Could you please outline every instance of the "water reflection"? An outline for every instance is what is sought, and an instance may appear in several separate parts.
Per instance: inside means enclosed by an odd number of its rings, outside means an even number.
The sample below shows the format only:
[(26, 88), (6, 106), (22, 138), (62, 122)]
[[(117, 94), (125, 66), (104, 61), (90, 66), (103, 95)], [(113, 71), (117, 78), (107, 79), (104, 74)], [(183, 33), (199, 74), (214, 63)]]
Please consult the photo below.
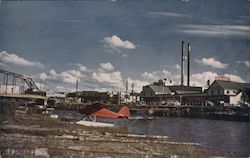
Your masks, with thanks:
[(198, 143), (206, 147), (227, 152), (229, 152), (238, 156), (250, 156), (250, 123), (242, 122), (236, 122), (217, 120), (196, 119), (182, 118), (168, 118), (163, 117), (153, 120), (117, 120), (99, 119), (106, 122), (111, 122), (120, 125), (128, 127), (129, 130), (133, 132), (152, 135), (165, 135), (170, 137), (170, 139), (177, 141), (185, 141)]
[(153, 120), (143, 120), (113, 119), (105, 119), (97, 118), (97, 121), (112, 123), (123, 126), (125, 126), (132, 132), (151, 135), (162, 135), (169, 136), (171, 140), (178, 141), (184, 141), (198, 143), (206, 147), (227, 152), (229, 152), (238, 156), (250, 156), (250, 122), (238, 122), (218, 120), (196, 119), (184, 118), (164, 117), (160, 117)]

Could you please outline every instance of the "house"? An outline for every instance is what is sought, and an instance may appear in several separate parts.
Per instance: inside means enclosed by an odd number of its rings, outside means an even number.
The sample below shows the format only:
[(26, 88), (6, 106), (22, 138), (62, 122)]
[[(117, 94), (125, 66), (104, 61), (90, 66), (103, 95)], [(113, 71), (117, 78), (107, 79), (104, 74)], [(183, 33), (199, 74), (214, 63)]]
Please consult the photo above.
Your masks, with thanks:
[(244, 89), (249, 88), (250, 88), (250, 83), (242, 83), (230, 81), (219, 80), (215, 80), (209, 88), (208, 87), (207, 94), (210, 95), (232, 95), (232, 96), (237, 94)]
[(250, 83), (243, 83), (235, 82), (228, 80), (215, 80), (212, 84), (207, 90), (207, 95), (216, 96), (227, 96), (228, 98), (228, 102), (226, 103), (233, 105), (238, 105), (241, 100), (242, 93), (245, 89), (249, 89), (250, 87)]

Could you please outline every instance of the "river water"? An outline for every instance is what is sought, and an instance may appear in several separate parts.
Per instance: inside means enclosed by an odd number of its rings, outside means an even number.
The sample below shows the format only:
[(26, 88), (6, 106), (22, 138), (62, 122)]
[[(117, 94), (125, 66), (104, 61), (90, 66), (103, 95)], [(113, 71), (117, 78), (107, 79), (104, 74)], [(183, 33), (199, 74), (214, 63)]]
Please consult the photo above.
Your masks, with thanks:
[[(241, 122), (231, 121), (215, 120), (191, 118), (167, 117), (158, 117), (152, 120), (140, 120), (132, 119), (134, 120), (124, 119), (109, 119), (97, 118), (97, 121), (104, 122), (113, 123), (117, 125), (126, 127), (130, 130), (128, 131), (139, 134), (155, 135), (159, 135), (168, 136), (170, 140), (177, 141), (181, 141), (197, 143), (204, 147), (224, 152), (230, 153), (234, 156), (240, 157), (242, 156), (246, 157), (250, 156), (250, 122)], [(75, 117), (80, 113), (69, 111), (59, 111), (60, 115), (67, 115), (72, 114), (71, 117)]]
[(216, 120), (198, 119), (183, 118), (167, 117), (160, 117), (152, 120), (130, 120), (122, 119), (118, 120), (98, 119), (101, 121), (107, 122), (114, 123), (121, 126), (126, 126), (130, 131), (142, 134), (155, 135), (161, 135), (168, 136), (171, 140), (178, 141), (182, 141), (198, 143), (202, 146), (212, 149), (230, 153), (235, 156), (250, 156), (250, 122), (237, 122)]

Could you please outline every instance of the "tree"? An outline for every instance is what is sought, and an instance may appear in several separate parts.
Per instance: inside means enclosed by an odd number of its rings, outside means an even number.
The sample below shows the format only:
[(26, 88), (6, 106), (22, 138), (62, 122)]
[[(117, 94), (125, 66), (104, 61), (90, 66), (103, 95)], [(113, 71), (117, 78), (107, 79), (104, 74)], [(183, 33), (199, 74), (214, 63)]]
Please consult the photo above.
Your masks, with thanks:
[(243, 103), (250, 103), (250, 88), (246, 88), (242, 90), (242, 94), (241, 99)]

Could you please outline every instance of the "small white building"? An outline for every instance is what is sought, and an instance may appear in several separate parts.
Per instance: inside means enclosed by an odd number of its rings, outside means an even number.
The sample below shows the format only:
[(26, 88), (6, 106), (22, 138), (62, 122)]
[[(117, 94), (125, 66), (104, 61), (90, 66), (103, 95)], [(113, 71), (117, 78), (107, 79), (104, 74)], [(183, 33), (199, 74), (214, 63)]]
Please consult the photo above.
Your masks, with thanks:
[(0, 85), (0, 94), (20, 94), (20, 86), (10, 85)]
[(66, 94), (63, 92), (58, 92), (48, 91), (46, 94), (47, 97), (51, 99), (54, 99), (56, 103), (63, 102), (67, 101), (66, 100)]

